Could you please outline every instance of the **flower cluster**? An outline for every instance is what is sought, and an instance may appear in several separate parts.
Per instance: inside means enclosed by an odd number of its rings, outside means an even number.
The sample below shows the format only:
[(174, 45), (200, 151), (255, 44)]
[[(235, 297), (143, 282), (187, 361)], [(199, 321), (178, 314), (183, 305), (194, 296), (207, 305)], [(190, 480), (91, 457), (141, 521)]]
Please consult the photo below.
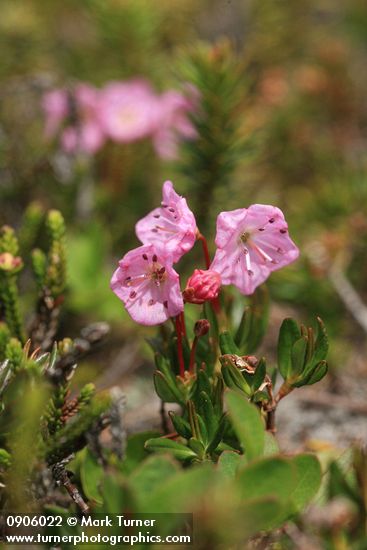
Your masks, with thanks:
[(95, 154), (108, 139), (120, 143), (127, 143), (151, 137), (156, 152), (161, 158), (172, 159), (177, 156), (177, 149), (180, 139), (194, 139), (197, 134), (188, 115), (198, 108), (198, 95), (195, 88), (188, 86), (184, 93), (172, 90), (157, 94), (145, 79), (133, 79), (135, 80), (110, 82), (101, 90), (84, 83), (77, 84), (72, 90), (56, 89), (45, 94), (42, 105), (45, 115), (45, 136), (49, 139), (60, 134), (61, 146), (68, 154), (79, 151), (89, 154)]
[(180, 314), (184, 310), (184, 301), (199, 304), (217, 299), (221, 286), (234, 284), (244, 295), (249, 295), (275, 271), (297, 259), (299, 250), (289, 236), (287, 223), (281, 210), (275, 206), (255, 204), (249, 207), (220, 213), (217, 220), (217, 232), (215, 241), (217, 248), (214, 258), (207, 270), (196, 269), (189, 279), (185, 290), (181, 292), (179, 276), (173, 266), (183, 255), (191, 250), (197, 240), (203, 238), (196, 225), (195, 218), (185, 199), (176, 193), (171, 182), (167, 180), (163, 186), (163, 195), (161, 204), (136, 224), (136, 234), (143, 245), (126, 254), (120, 261), (111, 281), (111, 287), (115, 294), (121, 299), (132, 318), (137, 322), (144, 325), (156, 325)]

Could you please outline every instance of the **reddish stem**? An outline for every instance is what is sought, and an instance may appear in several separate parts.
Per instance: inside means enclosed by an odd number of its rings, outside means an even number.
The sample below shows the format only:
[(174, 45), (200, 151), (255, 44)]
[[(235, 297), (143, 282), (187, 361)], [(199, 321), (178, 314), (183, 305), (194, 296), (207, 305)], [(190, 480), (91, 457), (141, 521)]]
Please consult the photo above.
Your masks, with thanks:
[(182, 334), (185, 338), (186, 336), (186, 329), (185, 318), (184, 311), (182, 311), (180, 315), (181, 327)]
[(179, 315), (175, 317), (175, 321), (177, 340), (177, 349), (179, 364), (180, 375), (183, 379), (184, 378), (185, 370), (184, 360), (183, 356), (182, 337), (182, 329), (180, 320), (180, 316)]
[(195, 362), (196, 349), (198, 340), (198, 338), (199, 337), (195, 336), (193, 342), (190, 354), (189, 370), (190, 374), (194, 372)]
[(206, 269), (209, 269), (211, 262), (210, 258), (209, 253), (207, 242), (205, 237), (199, 231), (196, 239), (201, 241), (204, 255), (206, 265)]

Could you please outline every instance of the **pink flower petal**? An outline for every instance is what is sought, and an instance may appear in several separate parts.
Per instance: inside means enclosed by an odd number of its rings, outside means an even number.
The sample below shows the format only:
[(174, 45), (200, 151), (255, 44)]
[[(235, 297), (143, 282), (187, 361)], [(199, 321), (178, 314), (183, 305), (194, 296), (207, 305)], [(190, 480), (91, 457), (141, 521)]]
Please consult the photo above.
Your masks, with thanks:
[(299, 254), (299, 250), (288, 235), (288, 227), (283, 214), (279, 208), (268, 205), (261, 205), (255, 204), (246, 209), (239, 209), (229, 212), (223, 212), (218, 216), (216, 242), (218, 249), (210, 268), (221, 274), (223, 285), (233, 284), (244, 294), (252, 294), (257, 287), (268, 278), (271, 272), (281, 268), (296, 260)]
[(169, 318), (177, 315), (183, 311), (183, 300), (179, 282), (179, 276), (172, 267), (172, 258), (163, 250), (152, 245), (144, 245), (127, 253), (120, 261), (119, 266), (114, 273), (111, 280), (111, 289), (121, 299), (132, 318), (137, 322), (143, 325), (155, 325), (163, 323)]
[(186, 200), (178, 195), (174, 190), (173, 185), (170, 181), (166, 181), (163, 186), (163, 199), (160, 207), (156, 208), (143, 218), (136, 225), (136, 234), (143, 244), (158, 243), (165, 246), (167, 250), (172, 256), (174, 262), (178, 262), (182, 255), (189, 251), (195, 243), (197, 230), (195, 218), (192, 212), (187, 205)]

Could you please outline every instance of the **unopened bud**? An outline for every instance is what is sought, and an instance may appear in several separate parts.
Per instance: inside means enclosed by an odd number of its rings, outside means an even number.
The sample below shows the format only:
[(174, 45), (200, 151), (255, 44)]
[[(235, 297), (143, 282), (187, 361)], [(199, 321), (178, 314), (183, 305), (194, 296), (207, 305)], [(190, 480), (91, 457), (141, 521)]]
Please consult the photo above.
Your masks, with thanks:
[(212, 300), (218, 297), (219, 292), (221, 285), (221, 277), (219, 273), (211, 270), (204, 270), (196, 269), (189, 279), (186, 288), (183, 293), (184, 300), (187, 302), (197, 304), (203, 304), (204, 302)]
[(200, 337), (205, 335), (209, 332), (210, 326), (210, 322), (206, 319), (199, 319), (195, 324), (194, 329), (194, 333), (196, 337)]

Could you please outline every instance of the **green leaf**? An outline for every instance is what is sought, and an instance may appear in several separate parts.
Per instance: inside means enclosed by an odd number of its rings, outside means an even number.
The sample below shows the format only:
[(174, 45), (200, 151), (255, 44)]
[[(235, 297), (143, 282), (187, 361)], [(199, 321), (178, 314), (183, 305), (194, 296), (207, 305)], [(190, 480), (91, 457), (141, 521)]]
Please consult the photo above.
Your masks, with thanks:
[(205, 391), (200, 392), (199, 410), (205, 423), (206, 428), (209, 442), (211, 441), (216, 431), (218, 426), (218, 422), (214, 411), (212, 403), (209, 397)]
[(252, 377), (252, 387), (253, 391), (257, 391), (263, 382), (266, 374), (266, 363), (264, 358), (262, 358), (259, 362), (257, 366), (254, 374)]
[(217, 463), (217, 467), (218, 471), (222, 473), (226, 478), (234, 479), (236, 472), (238, 467), (241, 462), (241, 455), (233, 451), (223, 451), (220, 456)]
[(319, 381), (327, 374), (328, 368), (326, 361), (321, 361), (321, 362), (317, 364), (313, 371), (307, 376), (300, 381), (297, 382), (293, 384), (292, 385), (296, 387), (300, 387), (304, 385), (311, 385)]
[(224, 382), (231, 389), (236, 389), (240, 390), (248, 396), (252, 395), (251, 394), (251, 389), (247, 382), (244, 378), (240, 370), (229, 362), (227, 360), (222, 366), (221, 370)]
[(240, 350), (244, 348), (250, 332), (251, 328), (251, 319), (252, 315), (250, 306), (246, 306), (243, 313), (237, 330), (235, 336), (234, 341), (237, 346)]
[(266, 285), (261, 285), (250, 298), (251, 306), (251, 327), (247, 338), (243, 345), (244, 346), (243, 352), (247, 354), (253, 354), (260, 345), (266, 331), (268, 322), (269, 304), (269, 294)]
[(169, 411), (169, 415), (171, 419), (173, 425), (178, 434), (186, 439), (190, 439), (192, 436), (191, 428), (189, 423), (178, 414), (174, 413), (173, 411)]
[(346, 473), (342, 469), (339, 464), (335, 460), (330, 464), (329, 471), (329, 498), (333, 498), (338, 496), (342, 496), (346, 497), (350, 499), (360, 505), (360, 498), (358, 493), (355, 489), (351, 484)]
[(181, 460), (186, 460), (191, 459), (196, 457), (196, 453), (188, 447), (182, 444), (175, 441), (170, 440), (166, 438), (153, 438), (146, 441), (145, 445), (145, 449), (156, 452), (169, 452), (175, 457)]
[(80, 474), (83, 490), (88, 499), (92, 500), (101, 505), (103, 501), (101, 494), (100, 489), (104, 475), (104, 471), (102, 465), (98, 463), (96, 457), (87, 448), (85, 451), (84, 459), (81, 463)]
[(237, 511), (241, 522), (241, 540), (247, 539), (263, 531), (268, 531), (280, 527), (291, 513), (289, 504), (275, 497), (271, 496), (257, 499), (245, 500), (240, 503)]
[(224, 386), (224, 382), (222, 377), (219, 373), (215, 376), (214, 380), (213, 399), (213, 406), (216, 416), (219, 418), (223, 411), (223, 400)]
[(320, 486), (322, 477), (320, 464), (318, 460), (314, 455), (308, 454), (300, 454), (291, 459), (292, 466), (295, 466), (296, 472), (296, 483), (295, 488), (292, 493), (292, 500), (296, 507), (297, 511), (302, 511), (303, 509), (317, 493)]
[(179, 469), (178, 463), (173, 460), (171, 456), (159, 455), (154, 455), (147, 458), (132, 474), (129, 478), (129, 483), (138, 501), (144, 501), (155, 489), (159, 488), (163, 480), (167, 480), (176, 473)]
[(161, 433), (154, 431), (147, 431), (134, 434), (128, 437), (126, 450), (125, 452), (125, 456), (121, 464), (121, 470), (123, 474), (128, 475), (135, 469), (138, 464), (144, 460), (148, 455), (148, 453), (144, 446), (147, 440), (153, 438), (158, 437)]
[[(180, 472), (170, 477), (167, 481), (163, 479), (161, 485), (147, 497), (141, 505), (140, 513), (151, 513), (153, 509), (155, 513), (171, 513), (168, 515), (173, 516), (172, 511), (176, 514), (183, 513), (193, 513), (198, 507), (198, 503), (203, 496), (215, 482), (215, 473), (211, 464), (205, 463)], [(176, 518), (167, 518), (167, 524)]]
[(209, 396), (211, 395), (212, 391), (211, 385), (210, 382), (208, 375), (206, 371), (202, 369), (200, 369), (197, 374), (196, 391), (198, 396), (200, 393), (204, 391)]
[(267, 457), (249, 464), (239, 472), (236, 481), (242, 498), (249, 499), (264, 497), (273, 496), (284, 502), (288, 502), (295, 488), (296, 476), (295, 469), (289, 461), (283, 458), (277, 457)]
[(207, 453), (211, 453), (216, 450), (216, 449), (221, 442), (226, 430), (228, 423), (228, 418), (226, 414), (223, 414), (221, 419), (220, 420), (216, 431), (207, 449)]
[(131, 489), (127, 484), (126, 480), (115, 472), (112, 474), (107, 474), (103, 480), (101, 491), (103, 502), (102, 511), (100, 508), (98, 511), (115, 514), (117, 511), (121, 513), (126, 510), (134, 510), (135, 504)]
[(326, 328), (321, 318), (317, 317), (318, 327), (318, 335), (315, 344), (314, 362), (319, 362), (325, 359), (327, 355), (328, 351), (328, 338)]
[(237, 355), (241, 354), (233, 339), (230, 333), (226, 331), (223, 331), (219, 336), (219, 343), (222, 355), (229, 354), (233, 354)]
[(203, 314), (204, 312), (203, 318), (207, 319), (209, 321), (210, 325), (210, 334), (214, 336), (215, 340), (217, 340), (219, 332), (217, 316), (216, 315), (211, 304), (209, 302), (205, 302), (203, 306)]
[(189, 445), (190, 447), (201, 460), (204, 457), (205, 453), (205, 448), (202, 442), (197, 439), (192, 437), (189, 441)]
[(307, 337), (302, 337), (296, 341), (292, 348), (291, 357), (292, 369), (288, 379), (290, 382), (298, 376), (304, 368), (305, 364), (306, 351), (307, 352), (308, 341)]
[(245, 451), (248, 460), (254, 459), (262, 455), (264, 450), (264, 426), (259, 413), (258, 409), (239, 394), (233, 391), (229, 391), (225, 396), (230, 416), (235, 431)]
[(279, 453), (279, 446), (277, 441), (274, 435), (268, 431), (266, 431), (264, 435), (265, 435), (264, 455), (267, 456), (275, 455)]
[(163, 373), (159, 371), (155, 371), (154, 376), (154, 384), (156, 392), (162, 401), (171, 403), (173, 402), (181, 404), (183, 403), (182, 396), (174, 385), (168, 381), (167, 377)]
[(284, 379), (285, 380), (289, 378), (292, 372), (291, 354), (294, 343), (300, 338), (301, 334), (297, 324), (292, 318), (285, 318), (279, 331), (278, 346), (278, 367), (281, 374)]

